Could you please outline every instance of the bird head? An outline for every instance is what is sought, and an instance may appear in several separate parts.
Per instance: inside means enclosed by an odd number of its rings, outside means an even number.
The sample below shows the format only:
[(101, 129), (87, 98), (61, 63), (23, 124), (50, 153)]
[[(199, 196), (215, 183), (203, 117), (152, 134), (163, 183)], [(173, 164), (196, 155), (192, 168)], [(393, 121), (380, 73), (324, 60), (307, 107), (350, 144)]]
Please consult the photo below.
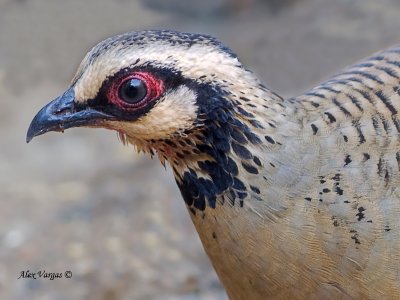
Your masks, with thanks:
[[(27, 137), (28, 142), (34, 137), (50, 131), (61, 131), (73, 127), (99, 127), (117, 131), (122, 141), (127, 144), (133, 144), (139, 150), (158, 155), (163, 164), (168, 160), (173, 168), (178, 184), (185, 182), (185, 176), (200, 178), (209, 181), (218, 181), (216, 189), (206, 192), (215, 194), (221, 192), (234, 184), (235, 175), (238, 171), (236, 160), (250, 160), (254, 157), (244, 145), (261, 143), (257, 132), (262, 126), (255, 116), (266, 98), (278, 98), (260, 84), (256, 77), (242, 66), (235, 54), (215, 39), (207, 35), (183, 33), (171, 31), (142, 31), (124, 34), (106, 39), (95, 46), (84, 58), (69, 88), (60, 96), (41, 109), (34, 118), (28, 130)], [(260, 165), (256, 159), (256, 167)], [(249, 100), (250, 95), (255, 101)]]
[[(98, 44), (86, 55), (66, 92), (43, 108), (34, 119), (28, 133), (27, 140), (49, 131), (61, 131), (68, 128), (81, 126), (110, 128), (126, 136), (126, 141), (143, 144), (152, 140), (167, 140), (186, 133), (196, 127), (200, 126), (207, 113), (207, 108), (202, 105), (212, 106), (212, 98), (219, 93), (218, 88), (227, 74), (241, 70), (241, 66), (235, 55), (213, 38), (205, 35), (180, 33), (168, 31), (145, 31), (125, 34), (107, 39)], [(206, 100), (210, 103), (200, 103), (200, 97)]]

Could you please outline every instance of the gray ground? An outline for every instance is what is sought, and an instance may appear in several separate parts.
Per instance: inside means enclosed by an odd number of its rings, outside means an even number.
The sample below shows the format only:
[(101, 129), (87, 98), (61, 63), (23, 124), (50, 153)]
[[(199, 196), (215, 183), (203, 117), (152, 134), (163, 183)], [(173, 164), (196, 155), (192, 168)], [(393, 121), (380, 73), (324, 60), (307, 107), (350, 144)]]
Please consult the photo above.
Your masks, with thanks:
[[(144, 0), (140, 3), (126, 0), (55, 1), (51, 0), (0, 0), (0, 279), (0, 299), (226, 299), (199, 242), (169, 170), (165, 171), (158, 162), (135, 154), (131, 148), (121, 146), (114, 133), (100, 130), (74, 129), (62, 134), (49, 134), (25, 145), (25, 133), (30, 120), (40, 107), (62, 92), (67, 85), (78, 63), (89, 48), (104, 37), (125, 31), (149, 28), (166, 28), (209, 33), (218, 37), (238, 53), (241, 60), (277, 92), (285, 96), (294, 95), (337, 72), (344, 66), (400, 40), (400, 5), (394, 0), (297, 0), (287, 1), (227, 0), (194, 2), (173, 0)], [(71, 279), (18, 279), (22, 270), (56, 272), (73, 271)]]

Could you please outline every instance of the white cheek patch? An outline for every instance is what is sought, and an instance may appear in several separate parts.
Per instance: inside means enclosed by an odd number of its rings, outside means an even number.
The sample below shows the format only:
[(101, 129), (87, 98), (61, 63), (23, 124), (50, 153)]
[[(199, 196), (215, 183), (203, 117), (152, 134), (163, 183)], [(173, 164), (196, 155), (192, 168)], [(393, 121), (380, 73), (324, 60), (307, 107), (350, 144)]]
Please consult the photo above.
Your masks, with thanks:
[(226, 53), (212, 46), (206, 45), (194, 45), (190, 47), (186, 47), (177, 45), (172, 46), (164, 43), (155, 43), (144, 47), (132, 46), (125, 48), (118, 46), (108, 50), (102, 55), (96, 58), (92, 63), (88, 64), (85, 60), (89, 60), (90, 52), (82, 63), (83, 70), (79, 71), (77, 76), (82, 75), (78, 79), (74, 87), (75, 93), (75, 98), (77, 102), (83, 102), (96, 96), (102, 84), (108, 77), (112, 76), (120, 70), (129, 67), (133, 64), (139, 66), (147, 63), (151, 63), (155, 65), (166, 66), (170, 65), (182, 73), (183, 76), (188, 78), (197, 79), (201, 76), (210, 77), (207, 79), (214, 79), (218, 78), (227, 79), (226, 77), (236, 78), (243, 71), (239, 62), (236, 58), (233, 58)]
[(176, 89), (166, 94), (161, 101), (157, 104), (145, 115), (137, 120), (130, 122), (125, 121), (123, 122), (115, 121), (110, 123), (113, 128), (124, 133), (128, 136), (141, 140), (160, 139), (164, 139), (180, 133), (184, 130), (192, 128), (197, 115), (196, 96), (195, 92), (185, 86), (181, 86)]
[[(75, 102), (84, 102), (90, 99), (95, 98), (104, 81), (109, 77), (117, 73), (121, 69), (123, 69), (122, 64), (126, 67), (133, 63), (128, 63), (123, 59), (119, 59), (115, 56), (115, 52), (112, 52), (106, 55), (101, 59), (96, 60), (96, 62), (90, 65), (87, 65), (81, 76), (77, 81), (74, 87), (75, 97)], [(89, 57), (85, 57), (85, 59), (89, 59)], [(86, 64), (83, 61), (82, 64)]]

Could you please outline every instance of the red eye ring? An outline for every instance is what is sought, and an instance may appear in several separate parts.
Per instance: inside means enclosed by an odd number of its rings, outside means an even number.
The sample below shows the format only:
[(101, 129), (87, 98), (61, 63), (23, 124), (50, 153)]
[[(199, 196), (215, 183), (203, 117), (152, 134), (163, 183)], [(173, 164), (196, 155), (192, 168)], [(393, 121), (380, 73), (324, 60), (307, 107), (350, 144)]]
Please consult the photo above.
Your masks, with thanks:
[[(163, 81), (155, 77), (151, 74), (147, 72), (135, 72), (128, 75), (115, 80), (114, 81), (111, 86), (107, 93), (107, 96), (110, 102), (125, 110), (129, 110), (133, 111), (145, 107), (149, 102), (158, 98), (162, 94), (164, 90), (164, 86)], [(123, 100), (120, 96), (120, 91), (121, 87), (132, 79), (136, 79), (141, 81), (144, 85), (147, 91), (143, 99), (139, 101), (134, 103), (130, 103)]]

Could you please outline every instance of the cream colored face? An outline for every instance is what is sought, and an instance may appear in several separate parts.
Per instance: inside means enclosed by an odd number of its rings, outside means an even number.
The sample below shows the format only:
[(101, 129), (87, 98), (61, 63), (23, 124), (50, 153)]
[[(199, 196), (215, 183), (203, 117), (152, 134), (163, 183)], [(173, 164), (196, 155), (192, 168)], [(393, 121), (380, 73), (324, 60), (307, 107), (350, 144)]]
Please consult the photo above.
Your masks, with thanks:
[[(107, 98), (100, 94), (105, 93), (104, 88), (105, 83), (114, 80), (114, 76), (123, 70), (130, 70), (127, 74), (133, 73), (137, 70), (144, 70), (152, 76), (160, 78), (158, 71), (168, 70), (171, 77), (178, 73), (180, 80), (184, 79), (182, 84), (167, 86), (160, 96), (152, 105), (151, 109), (145, 111), (132, 120), (127, 120), (123, 118), (117, 118), (113, 120), (106, 120), (103, 125), (126, 135), (130, 138), (137, 140), (166, 139), (174, 135), (180, 134), (184, 131), (190, 129), (194, 126), (198, 111), (197, 100), (198, 95), (195, 84), (187, 84), (187, 82), (216, 84), (223, 84), (222, 79), (225, 81), (237, 77), (242, 70), (241, 65), (236, 57), (213, 44), (205, 42), (191, 45), (181, 44), (171, 45), (171, 41), (157, 40), (142, 44), (127, 45), (120, 36), (121, 42), (114, 42), (116, 38), (104, 41), (94, 47), (86, 56), (82, 62), (73, 81), (72, 87), (75, 95), (75, 101), (79, 106), (92, 105), (98, 97)], [(161, 78), (165, 80), (174, 82), (173, 78)], [(147, 71), (149, 65), (152, 67)]]
[[(217, 87), (223, 89), (230, 85), (229, 92), (235, 93), (233, 86), (241, 87), (249, 82), (256, 81), (248, 78), (251, 74), (244, 69), (234, 54), (216, 40), (209, 36), (168, 31), (145, 31), (125, 34), (104, 40), (94, 47), (85, 57), (79, 67), (70, 87), (65, 94), (70, 98), (62, 96), (51, 107), (52, 114), (46, 124), (38, 124), (32, 131), (33, 136), (52, 130), (58, 131), (77, 126), (100, 127), (116, 130), (130, 142), (134, 144), (142, 144), (152, 140), (163, 140), (182, 135), (196, 126), (201, 126), (202, 119), (207, 118), (207, 110), (199, 104), (200, 97), (204, 106), (208, 107), (213, 100), (210, 92)], [(136, 95), (137, 99), (126, 99), (121, 91), (128, 91), (129, 96)]]
[(149, 140), (153, 139), (158, 140), (163, 139), (167, 139), (174, 135), (182, 133), (184, 130), (191, 129), (197, 116), (196, 93), (185, 86), (179, 86), (176, 90), (167, 92), (151, 110), (146, 114), (133, 121), (110, 121), (109, 123), (112, 128), (133, 138), (143, 140)]

